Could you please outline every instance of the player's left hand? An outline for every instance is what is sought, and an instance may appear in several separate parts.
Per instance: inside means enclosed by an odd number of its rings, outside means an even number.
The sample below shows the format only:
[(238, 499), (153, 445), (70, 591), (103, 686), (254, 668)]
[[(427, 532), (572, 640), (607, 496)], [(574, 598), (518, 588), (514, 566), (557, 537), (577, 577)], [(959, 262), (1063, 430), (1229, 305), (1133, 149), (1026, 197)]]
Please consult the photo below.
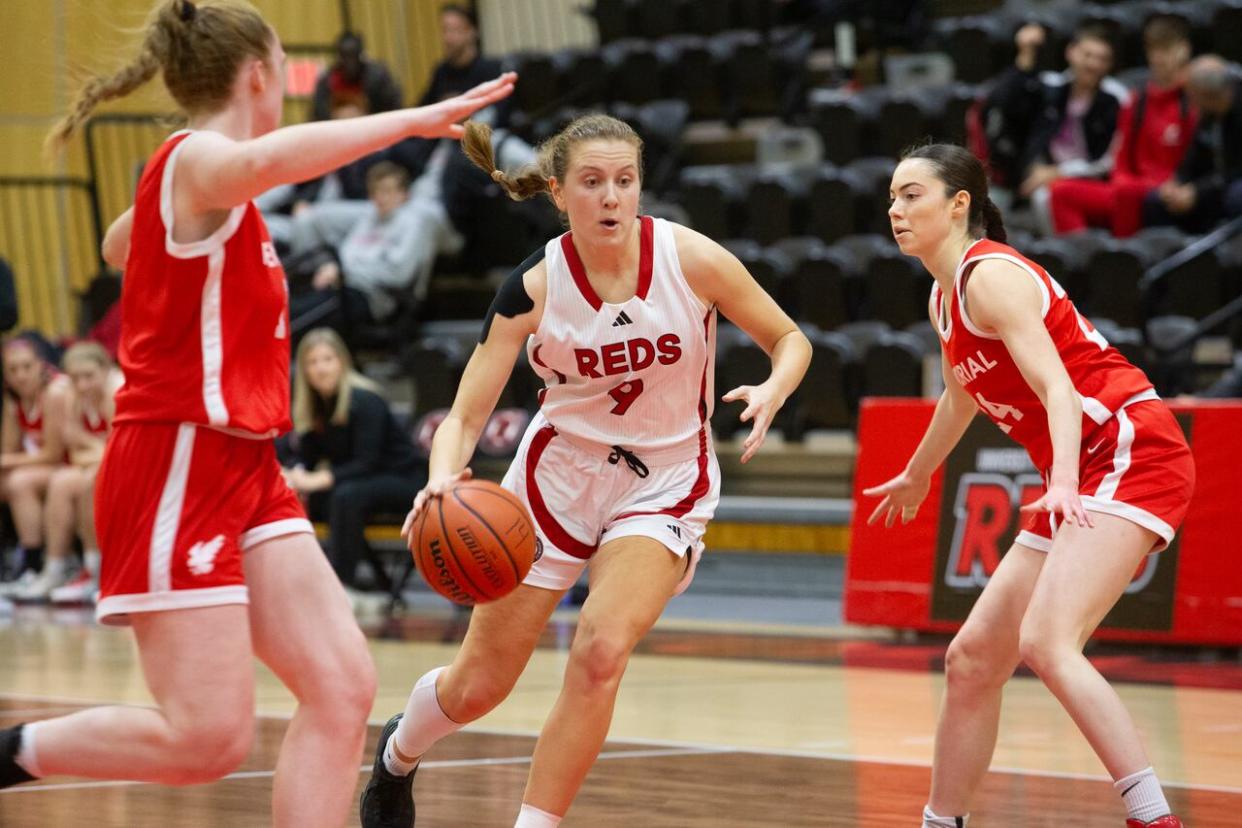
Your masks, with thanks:
[(775, 415), (786, 401), (767, 382), (757, 386), (740, 386), (721, 396), (724, 403), (743, 399), (748, 404), (739, 417), (742, 422), (753, 421), (752, 430), (743, 443), (742, 463), (746, 463), (757, 451), (764, 441), (768, 429)]
[(1025, 506), (1021, 507), (1020, 511), (1025, 513), (1044, 512), (1055, 515), (1065, 522), (1073, 522), (1079, 526), (1093, 528), (1094, 524), (1090, 514), (1085, 509), (1076, 488), (1066, 485), (1055, 484), (1050, 486), (1040, 498)]

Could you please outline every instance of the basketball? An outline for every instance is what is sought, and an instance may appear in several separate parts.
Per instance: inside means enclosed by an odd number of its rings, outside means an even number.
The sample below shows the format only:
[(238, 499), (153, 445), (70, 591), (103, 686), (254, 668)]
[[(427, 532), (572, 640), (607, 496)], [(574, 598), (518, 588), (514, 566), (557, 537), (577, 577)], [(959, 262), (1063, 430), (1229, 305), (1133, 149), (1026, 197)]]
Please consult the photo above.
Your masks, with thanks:
[(467, 605), (497, 600), (511, 592), (525, 578), (535, 558), (536, 539), (532, 521), (525, 507), (514, 494), (489, 481), (468, 480), (453, 486), (440, 498), (431, 501), (413, 528), (411, 550), (417, 568), (432, 589), (455, 603)]

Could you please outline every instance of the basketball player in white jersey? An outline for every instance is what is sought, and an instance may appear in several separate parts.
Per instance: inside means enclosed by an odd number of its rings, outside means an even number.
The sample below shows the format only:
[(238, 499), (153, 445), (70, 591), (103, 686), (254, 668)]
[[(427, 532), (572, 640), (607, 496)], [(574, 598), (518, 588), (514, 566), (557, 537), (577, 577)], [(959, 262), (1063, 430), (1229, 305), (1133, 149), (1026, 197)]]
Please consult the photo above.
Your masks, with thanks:
[(642, 142), (628, 125), (609, 116), (593, 115), (577, 119), (540, 148), (538, 168), (513, 179), (495, 170), (488, 128), (467, 123), (465, 152), (515, 199), (548, 192), (571, 228), (519, 266), (497, 295), (447, 418), (434, 438), (428, 486), (416, 499), (404, 530), (451, 484), (470, 475), (466, 465), (523, 346), (545, 385), (540, 412), (531, 423), (503, 485), (524, 499), (537, 528), (537, 559), (524, 583), (504, 599), (476, 607), (465, 640), (452, 664), (430, 672), (417, 681), (404, 713), (393, 718), (381, 733), (373, 774), (360, 803), (363, 828), (413, 825), (412, 777), (419, 758), (437, 741), (487, 713), (506, 698), (529, 659), (549, 616), (589, 562), (590, 589), (569, 655), (562, 691), (539, 737), (516, 826), (542, 828), (559, 825), (595, 759), (609, 730), (616, 693), (631, 652), (673, 596), (688, 586), (703, 548), (702, 535), (719, 499), (719, 472), (710, 436), (716, 310), (721, 311), (770, 354), (773, 368), (766, 382), (732, 390), (722, 398), (747, 402), (740, 419), (754, 423), (744, 443), (743, 463), (756, 453), (774, 416), (802, 379), (810, 359), (809, 341), (736, 259), (712, 240), (679, 225), (639, 215)]

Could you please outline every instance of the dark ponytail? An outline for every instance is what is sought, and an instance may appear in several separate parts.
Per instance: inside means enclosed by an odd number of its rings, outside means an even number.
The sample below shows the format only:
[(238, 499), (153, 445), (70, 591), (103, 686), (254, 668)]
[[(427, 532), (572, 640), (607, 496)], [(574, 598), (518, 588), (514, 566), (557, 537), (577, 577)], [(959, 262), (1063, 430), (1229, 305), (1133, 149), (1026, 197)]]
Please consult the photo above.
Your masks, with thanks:
[(946, 197), (951, 198), (961, 191), (967, 192), (970, 197), (968, 228), (970, 235), (1004, 243), (1008, 237), (999, 207), (989, 198), (987, 176), (983, 164), (972, 153), (960, 146), (942, 143), (922, 145), (906, 151), (900, 160), (921, 159), (928, 161), (937, 177), (945, 183)]

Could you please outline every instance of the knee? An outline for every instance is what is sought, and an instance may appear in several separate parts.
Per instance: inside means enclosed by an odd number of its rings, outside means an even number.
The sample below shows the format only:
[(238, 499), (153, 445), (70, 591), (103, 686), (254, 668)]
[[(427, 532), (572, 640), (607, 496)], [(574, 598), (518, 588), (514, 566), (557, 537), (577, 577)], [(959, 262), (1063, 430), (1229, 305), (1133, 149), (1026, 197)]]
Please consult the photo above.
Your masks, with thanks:
[(1046, 680), (1055, 676), (1057, 668), (1065, 662), (1067, 656), (1073, 654), (1074, 650), (1063, 641), (1048, 632), (1040, 625), (1031, 623), (1024, 623), (1020, 633), (1019, 644), (1019, 653), (1023, 662), (1042, 679)]
[(243, 715), (214, 717), (204, 717), (174, 729), (174, 735), (169, 746), (167, 765), (167, 784), (180, 785), (204, 784), (217, 780), (237, 770), (246, 758), (252, 745), (254, 729), (253, 717), (248, 708)]
[(950, 692), (973, 692), (994, 689), (1003, 685), (1012, 674), (1016, 666), (1016, 658), (1011, 654), (1006, 654), (993, 643), (971, 634), (958, 635), (951, 643), (946, 654), (946, 681)]
[(479, 664), (471, 666), (455, 663), (447, 674), (443, 675), (437, 687), (437, 698), (445, 715), (456, 722), (465, 724), (477, 720), (488, 713), (505, 700), (513, 688), (517, 677)]
[(364, 727), (373, 705), (377, 688), (377, 672), (360, 631), (356, 641), (349, 642), (352, 646), (342, 646), (336, 654), (322, 660), (319, 664), (303, 673), (304, 680), (292, 688), (300, 704), (314, 706), (319, 714), (333, 717), (339, 727), (353, 729)]
[(9, 473), (5, 479), (5, 490), (8, 497), (13, 498), (29, 497), (36, 494), (38, 478), (26, 468), (18, 468)]
[(626, 667), (634, 642), (621, 630), (580, 621), (580, 628), (570, 653), (570, 666), (578, 677), (586, 683), (589, 688), (606, 687), (615, 688), (619, 683)]

